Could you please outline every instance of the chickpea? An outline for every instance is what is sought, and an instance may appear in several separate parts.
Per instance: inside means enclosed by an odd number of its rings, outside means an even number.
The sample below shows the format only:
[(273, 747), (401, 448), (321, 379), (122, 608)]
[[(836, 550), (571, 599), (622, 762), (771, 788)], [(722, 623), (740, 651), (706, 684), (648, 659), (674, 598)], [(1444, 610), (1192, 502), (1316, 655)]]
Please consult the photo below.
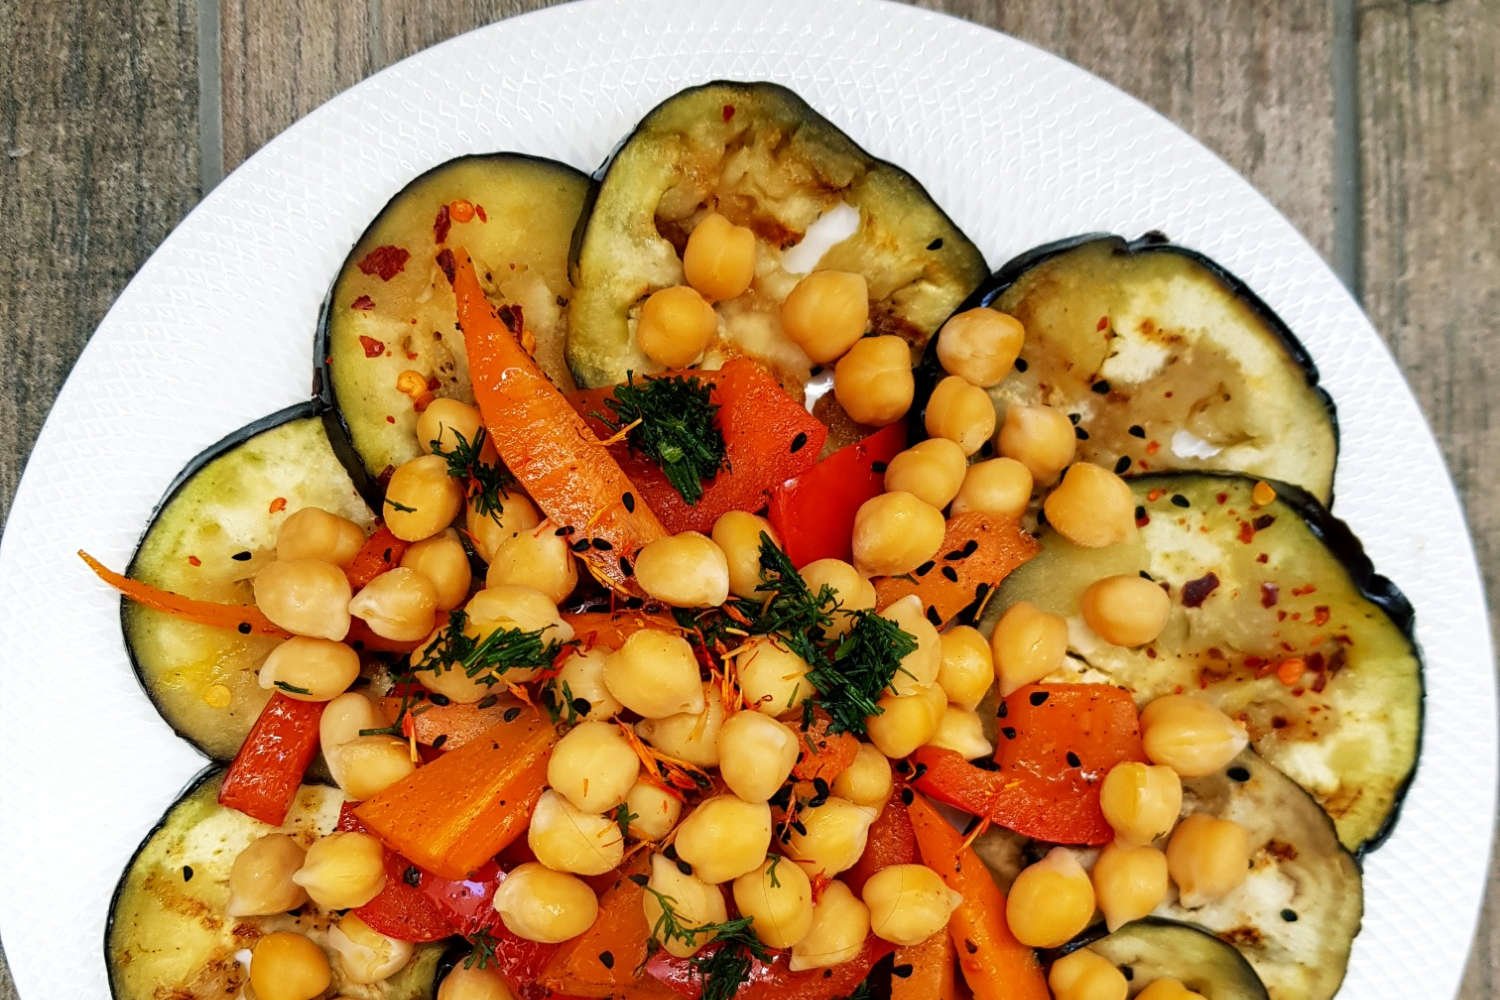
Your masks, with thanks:
[(498, 970), (492, 965), (466, 967), (461, 961), (445, 976), (438, 990), (436, 1000), (516, 1000), (515, 995)]
[(1234, 821), (1196, 813), (1184, 818), (1173, 832), (1166, 850), (1166, 864), (1172, 880), (1178, 886), (1180, 904), (1190, 909), (1199, 907), (1223, 897), (1241, 885), (1247, 877), (1250, 857), (1250, 846), (1247, 831)]
[(1007, 407), (998, 437), (998, 445), (1002, 456), (1016, 460), (1025, 466), (1037, 484), (1050, 484), (1074, 459), (1077, 441), (1072, 421), (1060, 410), (1048, 407), (1012, 404)]
[(843, 637), (853, 625), (855, 612), (875, 609), (876, 594), (873, 584), (852, 565), (842, 560), (825, 557), (802, 566), (799, 572), (811, 592), (817, 594), (826, 585), (832, 589), (836, 603), (832, 626), (827, 630), (831, 637)]
[(295, 635), (273, 649), (260, 668), (258, 679), (262, 689), (277, 689), (297, 701), (326, 702), (343, 693), (358, 676), (360, 667), (358, 654), (344, 643)]
[(993, 756), (994, 747), (985, 735), (982, 721), (974, 710), (949, 705), (943, 710), (935, 733), (927, 745), (956, 751), (967, 761)]
[(756, 240), (752, 229), (735, 225), (722, 215), (715, 212), (707, 215), (697, 223), (689, 236), (683, 255), (683, 268), (687, 282), (708, 301), (721, 301), (736, 298), (749, 288), (754, 276), (756, 257)]
[(729, 569), (725, 553), (708, 537), (696, 531), (686, 531), (647, 543), (638, 554), (635, 565), (635, 580), (650, 597), (674, 607), (697, 608), (718, 607), (728, 598), (730, 584)]
[(315, 559), (343, 567), (350, 564), (365, 542), (365, 531), (355, 522), (317, 507), (305, 507), (288, 516), (282, 523), (277, 533), (276, 558), (280, 561)]
[(953, 315), (940, 328), (937, 341), (937, 357), (944, 370), (980, 387), (988, 388), (1001, 382), (1011, 371), (1023, 345), (1025, 333), (1022, 323), (1015, 316), (985, 307), (977, 307)]
[(1166, 857), (1161, 851), (1149, 846), (1123, 846), (1117, 842), (1106, 847), (1097, 858), (1091, 875), (1096, 898), (1110, 932), (1129, 922), (1147, 916), (1165, 899), (1168, 888), (1168, 866)]
[(623, 705), (611, 694), (604, 681), (605, 664), (611, 651), (601, 648), (573, 651), (564, 659), (553, 682), (559, 703), (565, 698), (575, 703), (580, 699), (588, 702), (589, 708), (585, 715), (593, 720), (607, 720), (623, 711)]
[(1136, 536), (1135, 499), (1129, 485), (1112, 471), (1088, 462), (1080, 462), (1069, 466), (1060, 484), (1048, 495), (1043, 505), (1048, 524), (1070, 541), (1083, 547), (1099, 548), (1127, 541)]
[(815, 364), (825, 364), (840, 359), (863, 335), (869, 322), (869, 293), (865, 276), (855, 273), (820, 269), (803, 277), (787, 296), (780, 309), (781, 328), (793, 342), (797, 343)]
[(235, 859), (229, 875), (229, 897), (225, 912), (231, 917), (266, 916), (294, 910), (307, 900), (307, 894), (292, 878), (305, 860), (305, 851), (297, 842), (285, 834), (275, 833), (261, 837), (249, 844)]
[(861, 742), (849, 767), (839, 774), (832, 783), (831, 789), (834, 794), (861, 806), (883, 810), (893, 790), (892, 768), (887, 757), (871, 744)]
[(472, 580), (472, 572), (467, 554), (454, 528), (449, 528), (436, 535), (410, 545), (402, 557), (400, 566), (413, 570), (425, 577), (433, 586), (438, 610), (449, 611), (460, 606), (468, 596)]
[(766, 802), (787, 780), (800, 752), (800, 744), (797, 736), (790, 727), (760, 712), (736, 712), (724, 722), (718, 734), (718, 751), (720, 774), (731, 791), (748, 802)]
[(663, 718), (684, 712), (699, 713), (705, 708), (699, 665), (687, 640), (679, 635), (657, 629), (641, 629), (628, 636), (618, 651), (609, 654), (605, 662), (603, 677), (606, 688), (623, 706), (646, 718)]
[(668, 755), (701, 767), (718, 767), (720, 762), (718, 739), (725, 720), (725, 712), (717, 683), (705, 683), (703, 687), (705, 707), (702, 711), (694, 713), (681, 713), (660, 719), (645, 719), (635, 725), (639, 736), (654, 748)]
[(348, 607), (351, 591), (350, 583), (340, 567), (314, 558), (271, 562), (254, 577), (253, 587), (256, 606), (275, 624), (295, 635), (341, 641), (347, 634), (350, 622)]
[(320, 718), (320, 746), (325, 756), (329, 756), (333, 750), (359, 737), (361, 730), (375, 729), (387, 726), (390, 722), (368, 696), (360, 692), (347, 692), (328, 702)]
[(941, 688), (936, 684), (915, 693), (901, 696), (886, 694), (877, 703), (881, 711), (867, 719), (867, 732), (870, 742), (888, 758), (902, 758), (929, 742), (935, 734), (947, 702)]
[(410, 642), (423, 638), (434, 628), (438, 594), (432, 583), (417, 571), (399, 566), (378, 575), (352, 597), (349, 606), (350, 614), (363, 620), (375, 634), (397, 641)]
[(375, 837), (360, 832), (337, 832), (321, 838), (308, 847), (304, 864), (293, 876), (293, 880), (306, 891), (316, 905), (325, 910), (358, 908), (373, 899), (385, 885), (384, 848)]
[(770, 844), (771, 830), (771, 810), (765, 802), (749, 803), (730, 793), (707, 798), (685, 817), (677, 829), (675, 848), (680, 858), (692, 866), (695, 876), (710, 884), (724, 883), (755, 869), (765, 857)]
[(349, 913), (329, 930), (328, 939), (329, 946), (337, 956), (346, 981), (357, 984), (373, 984), (384, 980), (404, 968), (415, 950), (411, 942), (393, 938), (374, 930), (355, 914)]
[(1006, 914), (1009, 927), (1019, 942), (1031, 947), (1048, 948), (1059, 947), (1084, 929), (1092, 919), (1095, 907), (1094, 893), (1087, 874), (1074, 856), (1064, 848), (1053, 848), (1043, 859), (1023, 869), (1015, 879), (1006, 901)]
[[(727, 908), (722, 890), (718, 886), (681, 871), (674, 862), (661, 854), (652, 856), (650, 876), (643, 899), (643, 906), (647, 925), (654, 930), (659, 926), (664, 912), (663, 899), (670, 900), (678, 922), (684, 927), (697, 927), (722, 923), (727, 920)], [(713, 932), (705, 930), (693, 934), (691, 943), (673, 935), (657, 941), (667, 953), (680, 958), (690, 957), (713, 938)]]
[(735, 879), (731, 888), (739, 914), (753, 919), (751, 928), (762, 943), (771, 948), (791, 948), (811, 930), (813, 918), (811, 882), (801, 868), (779, 856), (767, 857), (758, 868)]
[(898, 491), (882, 494), (864, 502), (855, 513), (852, 543), (855, 566), (863, 573), (873, 576), (899, 575), (911, 572), (938, 553), (946, 530), (946, 525), (941, 511), (910, 493)]
[(623, 838), (619, 826), (612, 817), (584, 812), (574, 807), (565, 797), (550, 789), (543, 792), (533, 810), (527, 836), (527, 843), (538, 862), (553, 870), (588, 876), (601, 875), (619, 866), (623, 858)]
[(869, 829), (881, 811), (875, 807), (862, 806), (838, 796), (829, 796), (822, 804), (801, 809), (797, 816), (802, 828), (793, 827), (786, 849), (789, 856), (800, 862), (808, 872), (834, 876), (854, 866), (866, 847)]
[[(573, 637), (572, 627), (562, 619), (555, 604), (544, 594), (530, 587), (511, 584), (500, 584), (480, 591), (471, 598), (465, 609), (467, 616), (465, 634), (481, 640), (498, 630), (542, 631), (541, 639), (544, 644), (552, 641), (565, 642)], [(504, 671), (503, 680), (510, 683), (519, 683), (531, 680), (551, 663), (543, 661), (532, 665), (517, 665)]]
[(1080, 609), (1085, 621), (1094, 632), (1107, 642), (1124, 647), (1139, 647), (1152, 641), (1160, 635), (1170, 612), (1170, 600), (1164, 590), (1156, 583), (1136, 575), (1117, 575), (1100, 579), (1086, 588), (1080, 600)]
[(950, 628), (940, 636), (940, 663), (937, 681), (950, 702), (962, 708), (973, 709), (981, 702), (995, 681), (993, 658), (988, 641), (975, 627), (958, 624)]
[(537, 528), (541, 522), (541, 514), (531, 500), (517, 491), (513, 490), (500, 499), (499, 507), (488, 513), (482, 513), (474, 499), (467, 504), (465, 523), (467, 535), (481, 559), (487, 563), (492, 562), (501, 545), (520, 534)]
[(1136, 1000), (1208, 1000), (1203, 994), (1190, 990), (1180, 981), (1172, 978), (1156, 979), (1138, 994)]
[[(947, 439), (956, 443), (965, 456), (973, 455), (995, 434), (997, 416), (993, 402), (985, 391), (956, 375), (949, 375), (941, 380), (934, 388), (924, 412), (924, 425), (931, 438)], [(958, 485), (953, 488), (956, 495)]]
[(425, 453), (451, 453), (474, 444), (482, 425), (481, 415), (477, 407), (452, 398), (435, 398), (418, 416), (416, 422), (416, 434), (419, 447)]
[(815, 692), (806, 678), (811, 668), (805, 660), (772, 637), (766, 636), (753, 639), (746, 643), (736, 658), (736, 676), (746, 706), (773, 717), (785, 714), (795, 709)]
[(724, 554), (728, 568), (729, 592), (739, 597), (752, 599), (765, 596), (756, 592), (762, 581), (759, 558), (761, 545), (760, 537), (763, 533), (777, 546), (782, 545), (779, 536), (767, 519), (744, 511), (732, 510), (720, 515), (712, 529), (712, 540)]
[(1168, 833), (1176, 822), (1182, 806), (1182, 786), (1178, 773), (1168, 766), (1153, 766), (1136, 762), (1123, 762), (1112, 767), (1100, 787), (1100, 799), (1102, 812), (1115, 833), (1117, 841), (1126, 846), (1145, 845)]
[(920, 864), (894, 864), (881, 869), (868, 879), (862, 891), (862, 898), (870, 912), (871, 930), (879, 938), (900, 945), (916, 945), (944, 929), (952, 912), (963, 898), (952, 891), (932, 869)]
[(969, 512), (986, 513), (1009, 518), (1020, 518), (1027, 510), (1034, 484), (1032, 473), (1025, 465), (1015, 459), (1002, 457), (978, 462), (969, 466), (962, 484), (952, 501), (950, 512), (954, 516)]
[(387, 485), (383, 510), (386, 526), (397, 538), (407, 541), (417, 541), (436, 535), (452, 523), (464, 507), (464, 490), (462, 484), (450, 475), (447, 461), (439, 455), (426, 455), (408, 461), (394, 471)]
[(249, 978), (257, 1000), (311, 1000), (322, 995), (331, 984), (331, 967), (323, 950), (306, 936), (295, 932), (280, 931), (264, 935), (253, 945)]
[(793, 946), (788, 968), (793, 972), (836, 966), (854, 958), (863, 947), (870, 930), (870, 915), (868, 907), (841, 880), (830, 881), (814, 906), (812, 926), (806, 935)]
[(623, 803), (639, 775), (640, 761), (616, 725), (600, 721), (589, 720), (580, 723), (558, 740), (549, 759), (547, 771), (548, 784), (582, 812), (601, 814)]
[(884, 478), (885, 489), (892, 492), (901, 491), (908, 492), (937, 509), (945, 508), (953, 499), (963, 482), (968, 467), (965, 452), (958, 444), (943, 437), (934, 437), (923, 441), (899, 453), (888, 463)]
[(572, 875), (553, 871), (538, 863), (528, 862), (517, 866), (502, 880), (493, 897), (493, 906), (510, 932), (528, 941), (555, 944), (580, 935), (592, 926), (598, 914), (598, 898), (586, 882)]
[(848, 415), (858, 423), (875, 426), (886, 426), (904, 417), (912, 405), (915, 389), (910, 350), (905, 340), (892, 334), (857, 340), (836, 364), (834, 376), (834, 396)]
[(665, 368), (681, 368), (690, 365), (698, 359), (717, 332), (718, 318), (712, 306), (692, 287), (679, 285), (661, 289), (651, 294), (640, 307), (636, 330), (637, 341), (643, 353), (655, 363)]
[(1054, 961), (1047, 980), (1055, 1000), (1126, 1000), (1128, 993), (1128, 983), (1120, 969), (1113, 963), (1089, 949), (1082, 948)]
[(675, 827), (681, 816), (682, 808), (682, 799), (656, 784), (639, 779), (632, 787), (626, 798), (626, 807), (630, 818), (627, 833), (637, 840), (661, 840)]
[(997, 622), (991, 636), (990, 643), (1001, 695), (1007, 696), (1022, 687), (1042, 679), (1063, 665), (1068, 647), (1067, 623), (1062, 617), (1041, 610), (1029, 602), (1021, 601), (1011, 606)]
[(920, 598), (913, 594), (897, 600), (880, 612), (880, 616), (894, 623), (917, 642), (916, 648), (902, 658), (889, 686), (891, 692), (898, 695), (911, 694), (936, 684), (941, 662), (941, 639), (935, 627), (925, 616)]
[(410, 775), (415, 769), (408, 743), (396, 737), (387, 735), (355, 736), (332, 751), (329, 766), (338, 784), (350, 799), (360, 801), (371, 798)]
[(545, 522), (541, 527), (521, 532), (499, 544), (495, 549), (486, 574), (486, 588), (508, 584), (529, 586), (543, 593), (555, 604), (561, 604), (577, 585), (579, 577), (577, 562), (564, 537), (558, 535)]
[(1141, 713), (1142, 742), (1147, 756), (1153, 763), (1168, 765), (1184, 778), (1202, 777), (1220, 771), (1248, 745), (1248, 735), (1241, 725), (1209, 703), (1191, 695), (1168, 695), (1153, 700)]

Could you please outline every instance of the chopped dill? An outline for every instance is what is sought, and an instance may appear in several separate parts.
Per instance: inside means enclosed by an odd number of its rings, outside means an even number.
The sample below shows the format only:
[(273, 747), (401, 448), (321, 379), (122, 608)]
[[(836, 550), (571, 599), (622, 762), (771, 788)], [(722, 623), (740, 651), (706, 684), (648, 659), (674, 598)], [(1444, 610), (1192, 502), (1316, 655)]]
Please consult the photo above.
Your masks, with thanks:
[(917, 649), (917, 640), (894, 622), (869, 610), (855, 612), (855, 623), (834, 649), (832, 658), (815, 662), (806, 679), (818, 690), (817, 702), (831, 715), (830, 732), (865, 733), (867, 717), (882, 713), (877, 701), (891, 685), (903, 659)]
[(696, 504), (702, 497), (705, 483), (712, 480), (726, 463), (724, 438), (717, 420), (718, 406), (711, 401), (709, 385), (694, 377), (673, 376), (646, 378), (637, 383), (632, 372), (603, 403), (613, 414), (594, 413), (616, 432), (625, 431), (628, 444), (659, 466), (669, 482), (688, 504)]
[(462, 669), (467, 676), (482, 684), (492, 685), (499, 682), (499, 676), (512, 668), (545, 666), (551, 663), (567, 643), (543, 639), (546, 628), (527, 631), (518, 628), (496, 629), (478, 640), (466, 632), (467, 615), (461, 611), (452, 611), (445, 627), (422, 651), (421, 659), (411, 666), (412, 672), (428, 670), (440, 673), (456, 667)]
[(663, 910), (652, 928), (652, 939), (663, 943), (676, 940), (690, 947), (698, 943), (702, 935), (712, 935), (702, 951), (689, 960), (701, 977), (701, 1000), (731, 1000), (748, 979), (754, 960), (767, 961), (770, 954), (752, 931), (753, 917), (742, 917), (720, 923), (704, 924), (684, 923), (674, 909), (677, 900), (646, 885), (645, 890), (657, 899)]
[(445, 424), (443, 429), (450, 430), (458, 443), (454, 448), (447, 450), (441, 448), (441, 438), (429, 442), (433, 452), (446, 460), (449, 476), (466, 484), (467, 494), (473, 500), (477, 514), (487, 517), (501, 509), (503, 501), (508, 495), (507, 487), (514, 481), (503, 465), (483, 461), (482, 450), (488, 432), (481, 425), (471, 441), (455, 428), (448, 428)]

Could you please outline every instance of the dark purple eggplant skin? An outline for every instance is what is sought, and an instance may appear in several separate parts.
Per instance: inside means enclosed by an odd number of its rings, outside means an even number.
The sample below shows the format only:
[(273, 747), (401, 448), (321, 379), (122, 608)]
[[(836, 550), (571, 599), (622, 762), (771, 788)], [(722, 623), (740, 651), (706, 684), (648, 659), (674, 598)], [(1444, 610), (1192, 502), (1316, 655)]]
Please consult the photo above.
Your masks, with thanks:
[[(1199, 934), (1221, 945), (1238, 960), (1235, 973), (1249, 982), (1260, 984), (1260, 979), (1254, 970), (1233, 945), (1195, 924), (1148, 916), (1125, 926), (1145, 926), (1167, 928), (1179, 928)], [(1089, 946), (1108, 936), (1110, 932), (1102, 922), (1087, 928), (1071, 941), (1055, 949), (1044, 950), (1040, 956), (1044, 965), (1048, 968), (1059, 959), (1078, 950)], [(1260, 988), (1262, 995), (1267, 995), (1262, 984)]]
[[(1245, 282), (1214, 260), (1201, 252), (1173, 242), (1162, 231), (1152, 230), (1133, 240), (1114, 234), (1098, 232), (1083, 234), (1040, 245), (1014, 256), (997, 270), (957, 308), (956, 312), (989, 305), (1018, 281), (1026, 272), (1051, 259), (1089, 244), (1104, 242), (1117, 254), (1167, 253), (1185, 258), (1201, 266), (1253, 311), (1277, 337), (1292, 359), (1304, 372), (1309, 386), (1323, 403), (1333, 430), (1336, 449), (1339, 442), (1339, 428), (1335, 403), (1320, 383), (1320, 375), (1312, 356), (1286, 323)], [(926, 402), (936, 384), (944, 374), (936, 355), (935, 336), (929, 342), (916, 371), (916, 401), (910, 413), (915, 440), (925, 435), (924, 420)]]

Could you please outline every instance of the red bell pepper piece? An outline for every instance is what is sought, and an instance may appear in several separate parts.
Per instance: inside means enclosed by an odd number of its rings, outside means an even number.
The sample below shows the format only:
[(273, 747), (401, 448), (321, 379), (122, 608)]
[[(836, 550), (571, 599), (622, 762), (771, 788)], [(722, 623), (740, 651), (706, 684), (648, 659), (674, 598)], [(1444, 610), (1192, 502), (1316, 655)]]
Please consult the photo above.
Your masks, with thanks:
[(400, 564), (409, 543), (398, 538), (381, 522), (367, 539), (345, 571), (352, 588), (356, 591), (365, 586), (378, 576)]
[[(353, 912), (373, 929), (392, 938), (419, 943), (440, 940), (462, 931), (448, 911), (435, 902), (427, 883), (436, 877), (422, 871), (401, 855), (387, 849), (385, 853), (386, 883), (375, 898)], [(341, 808), (336, 829), (341, 832), (370, 832), (354, 813), (354, 804), (346, 801)]]
[(899, 421), (829, 455), (803, 474), (788, 479), (772, 492), (768, 514), (792, 563), (798, 568), (823, 557), (850, 560), (853, 524), (856, 511), (866, 501), (884, 492), (884, 470), (889, 461), (905, 447), (907, 438), (905, 424)]
[[(867, 979), (875, 963), (894, 950), (894, 946), (871, 936), (866, 940), (863, 950), (848, 961), (831, 967), (793, 972), (788, 968), (788, 952), (774, 952), (768, 962), (753, 960), (746, 980), (734, 994), (737, 1000), (834, 1000), (845, 997)], [(646, 964), (646, 973), (669, 988), (674, 995), (691, 1000), (699, 1000), (702, 993), (702, 975), (690, 960), (676, 957), (660, 950)], [(709, 951), (706, 947), (700, 956)]]
[(673, 1000), (674, 992), (665, 985), (638, 972), (649, 956), (650, 927), (646, 921), (643, 903), (647, 863), (642, 856), (617, 873), (614, 883), (601, 894), (599, 905), (599, 915), (592, 926), (581, 935), (561, 944), (538, 977), (541, 983), (556, 994), (622, 1000)]
[(1005, 699), (1000, 710), (1000, 738), (995, 757), (998, 770), (985, 770), (971, 764), (952, 751), (929, 747), (918, 749), (911, 757), (919, 772), (915, 785), (931, 797), (1030, 837), (1053, 843), (1103, 845), (1114, 837), (1099, 805), (1099, 786), (1108, 770), (1122, 761), (1144, 761), (1137, 712), (1129, 691), (1104, 684), (1055, 684), (1024, 687)]
[(224, 777), (217, 800), (222, 805), (235, 809), (273, 826), (280, 826), (284, 821), (318, 745), (320, 719), (326, 703), (296, 700), (278, 691), (269, 700), (249, 732)]
[(840, 876), (857, 895), (861, 893), (867, 880), (883, 868), (893, 865), (915, 863), (919, 860), (917, 843), (906, 802), (913, 794), (910, 789), (898, 786), (868, 831), (865, 850), (853, 867)]
[[(697, 504), (687, 504), (654, 462), (620, 442), (610, 449), (668, 532), (690, 530), (708, 533), (719, 516), (730, 510), (756, 511), (765, 507), (773, 491), (784, 481), (813, 466), (826, 440), (827, 428), (787, 393), (768, 370), (747, 358), (730, 359), (719, 371), (690, 371), (666, 373), (688, 375), (709, 384), (711, 401), (719, 406), (718, 421), (724, 439), (726, 465), (707, 483)], [(579, 392), (572, 397), (573, 405), (599, 436), (607, 438), (615, 433), (598, 415), (613, 416), (605, 403), (615, 390), (611, 387)]]

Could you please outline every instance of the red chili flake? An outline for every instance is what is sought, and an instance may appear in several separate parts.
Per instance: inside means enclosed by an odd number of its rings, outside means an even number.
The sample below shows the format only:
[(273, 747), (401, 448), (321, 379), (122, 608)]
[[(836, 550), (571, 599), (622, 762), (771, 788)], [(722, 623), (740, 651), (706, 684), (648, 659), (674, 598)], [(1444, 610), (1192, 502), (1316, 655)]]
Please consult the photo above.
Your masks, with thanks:
[(1212, 571), (1202, 577), (1189, 581), (1182, 586), (1181, 593), (1182, 604), (1186, 607), (1193, 608), (1200, 607), (1204, 602), (1219, 585), (1219, 579)]
[(384, 418), (388, 424), (395, 424), (397, 419), (392, 415), (388, 415)]
[(730, 104), (725, 104), (722, 108), (722, 117), (723, 121), (728, 122), (734, 117), (736, 110), (734, 106)]
[(1224, 492), (1221, 492), (1215, 495), (1217, 504), (1222, 505), (1226, 503), (1228, 498), (1228, 494)]
[(188, 564), (196, 568), (201, 566), (201, 559), (195, 555), (189, 555), (187, 558)]
[(1148, 502), (1154, 502), (1160, 499), (1161, 496), (1164, 495), (1164, 490), (1160, 488), (1153, 488), (1148, 492), (1147, 496)]
[(1277, 610), (1277, 618), (1278, 622), (1286, 621), (1287, 616), (1287, 612), (1284, 610)]
[(1323, 605), (1315, 606), (1313, 618), (1313, 623), (1318, 626), (1323, 626), (1328, 622), (1331, 616), (1331, 611), (1329, 606)]
[(1270, 608), (1276, 605), (1279, 599), (1279, 585), (1272, 583), (1266, 582), (1261, 584), (1260, 589), (1261, 596), (1260, 600), (1262, 608)]
[(1275, 521), (1275, 515), (1264, 514), (1256, 518), (1253, 522), (1253, 526), (1257, 531), (1269, 528)]
[(375, 309), (375, 304), (372, 298), (367, 295), (361, 295), (352, 302), (350, 308), (354, 310), (363, 311), (369, 311)]
[(364, 335), (360, 335), (359, 340), (363, 349), (364, 353), (367, 358), (373, 358), (381, 356), (385, 353), (386, 347), (383, 342), (375, 338)]
[(523, 318), (523, 311), (520, 305), (506, 304), (499, 307), (497, 312), (500, 319), (512, 334), (518, 333), (524, 325)]
[(1256, 558), (1257, 563), (1262, 564), (1267, 564), (1269, 560), (1268, 553), (1261, 552)]
[(276, 497), (269, 503), (269, 512), (273, 514), (282, 512), (286, 509), (287, 501), (285, 497)]
[(1254, 540), (1255, 531), (1250, 523), (1242, 521), (1239, 526), (1238, 537), (1239, 541), (1245, 544), (1250, 544)]
[(471, 221), (474, 216), (474, 205), (465, 199), (455, 199), (448, 207), (453, 221), (461, 224)]
[(451, 250), (445, 248), (436, 255), (436, 262), (443, 272), (451, 284), (453, 282), (456, 268), (456, 262)]
[(1305, 596), (1316, 592), (1317, 588), (1315, 584), (1311, 583), (1295, 588), (1290, 592), (1295, 596)]
[(406, 249), (391, 245), (383, 245), (373, 250), (358, 262), (359, 270), (368, 275), (377, 275), (383, 281), (388, 281), (403, 270), (410, 255)]
[(482, 224), (488, 222), (487, 214), (482, 204), (475, 203), (474, 208), (475, 214)]
[(449, 206), (445, 203), (441, 205), (436, 214), (433, 225), (434, 238), (436, 243), (441, 244), (445, 242), (449, 234), (451, 226), (451, 218)]
[(1109, 317), (1105, 315), (1099, 318), (1096, 325), (1096, 331), (1102, 332), (1109, 328)]

